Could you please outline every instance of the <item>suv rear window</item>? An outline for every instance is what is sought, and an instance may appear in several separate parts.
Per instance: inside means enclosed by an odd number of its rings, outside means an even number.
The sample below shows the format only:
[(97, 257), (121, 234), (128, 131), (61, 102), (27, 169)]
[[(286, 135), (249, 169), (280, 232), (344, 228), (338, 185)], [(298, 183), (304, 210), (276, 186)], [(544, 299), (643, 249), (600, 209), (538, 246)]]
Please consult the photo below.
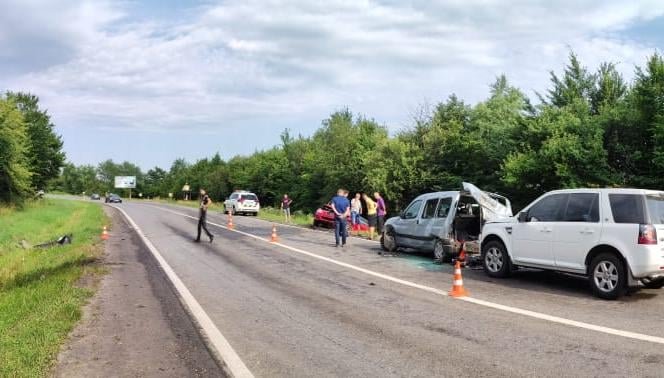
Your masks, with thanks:
[(614, 220), (617, 223), (629, 223), (644, 224), (648, 223), (644, 209), (643, 195), (635, 194), (609, 194), (609, 201)]
[(646, 202), (650, 219), (650, 223), (655, 224), (664, 224), (664, 193), (659, 195), (646, 195)]
[(240, 196), (242, 197), (241, 198), (245, 200), (250, 200), (257, 201), (257, 197), (253, 194), (244, 194)]

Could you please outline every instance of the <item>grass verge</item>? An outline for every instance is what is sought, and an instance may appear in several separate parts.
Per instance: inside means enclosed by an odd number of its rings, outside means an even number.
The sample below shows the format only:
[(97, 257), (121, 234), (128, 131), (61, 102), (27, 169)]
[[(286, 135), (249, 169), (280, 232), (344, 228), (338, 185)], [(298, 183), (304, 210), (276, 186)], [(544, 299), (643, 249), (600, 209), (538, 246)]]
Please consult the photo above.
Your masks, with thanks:
[[(99, 270), (91, 264), (98, 259), (102, 251), (102, 245), (99, 241), (100, 229), (107, 219), (99, 205), (73, 201), (47, 199), (26, 204), (24, 209), (0, 208), (0, 376), (23, 377), (46, 376), (60, 346), (81, 316), (81, 308), (92, 293), (92, 289), (78, 286), (79, 281), (84, 274)], [(73, 244), (41, 249), (24, 249), (18, 244), (23, 240), (32, 245), (52, 240), (68, 232), (73, 234)]]

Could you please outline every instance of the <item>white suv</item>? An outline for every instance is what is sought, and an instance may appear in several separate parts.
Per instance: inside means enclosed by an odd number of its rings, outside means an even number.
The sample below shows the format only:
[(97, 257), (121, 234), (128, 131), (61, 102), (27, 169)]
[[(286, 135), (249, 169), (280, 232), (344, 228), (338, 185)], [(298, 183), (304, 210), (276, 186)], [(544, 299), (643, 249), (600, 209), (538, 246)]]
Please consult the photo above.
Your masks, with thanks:
[(559, 271), (587, 276), (594, 294), (605, 299), (614, 299), (623, 295), (628, 287), (637, 287), (639, 280), (646, 288), (661, 288), (664, 284), (664, 192), (638, 189), (573, 189), (553, 191), (545, 194), (530, 204), (515, 217), (485, 224), (481, 237), (482, 259), (485, 272), (492, 277), (507, 277), (515, 266), (519, 266)]
[(228, 213), (230, 212), (234, 215), (238, 213), (257, 215), (260, 209), (260, 203), (256, 194), (246, 191), (235, 191), (224, 201), (224, 213)]

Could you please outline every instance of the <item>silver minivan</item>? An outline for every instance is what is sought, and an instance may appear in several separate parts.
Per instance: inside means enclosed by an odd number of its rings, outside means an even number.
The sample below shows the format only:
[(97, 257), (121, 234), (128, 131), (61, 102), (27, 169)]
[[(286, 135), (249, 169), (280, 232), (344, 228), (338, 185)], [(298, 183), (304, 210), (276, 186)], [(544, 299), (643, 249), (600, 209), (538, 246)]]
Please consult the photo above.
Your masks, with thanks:
[(508, 199), (497, 194), (485, 192), (470, 183), (463, 183), (463, 190), (438, 192), (423, 194), (414, 199), (399, 216), (388, 219), (385, 224), (381, 237), (381, 247), (388, 252), (392, 252), (399, 248), (406, 248), (426, 252), (433, 252), (436, 262), (449, 261), (460, 252), (462, 244), (466, 243), (466, 253), (479, 253), (479, 243), (482, 227), (487, 221), (505, 218), (512, 216), (511, 204)]

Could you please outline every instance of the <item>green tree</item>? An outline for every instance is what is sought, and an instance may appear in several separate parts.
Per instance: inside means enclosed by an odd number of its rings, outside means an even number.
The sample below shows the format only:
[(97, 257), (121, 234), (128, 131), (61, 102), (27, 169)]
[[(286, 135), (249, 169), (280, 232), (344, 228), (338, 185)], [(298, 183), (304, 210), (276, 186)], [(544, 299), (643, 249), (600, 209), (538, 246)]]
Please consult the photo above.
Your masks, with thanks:
[(31, 176), (31, 172), (27, 155), (29, 144), (27, 138), (28, 130), (21, 113), (17, 108), (13, 100), (0, 98), (0, 202), (11, 203), (20, 203), (30, 192)]
[(31, 186), (36, 189), (46, 189), (48, 183), (59, 176), (60, 170), (65, 161), (65, 154), (62, 149), (63, 147), (63, 142), (61, 137), (55, 133), (50, 117), (46, 111), (39, 108), (39, 98), (31, 94), (19, 92), (17, 93), (9, 92), (6, 97), (13, 100), (19, 110), (23, 115), (24, 122), (27, 126), (27, 133), (28, 147), (26, 152), (28, 161), (32, 172), (31, 181)]
[(548, 91), (548, 101), (543, 99), (544, 102), (557, 107), (563, 107), (573, 104), (578, 100), (589, 101), (595, 85), (595, 76), (589, 73), (586, 67), (583, 66), (576, 55), (572, 52), (570, 52), (568, 65), (565, 68), (561, 78), (552, 71), (550, 73), (553, 88)]

